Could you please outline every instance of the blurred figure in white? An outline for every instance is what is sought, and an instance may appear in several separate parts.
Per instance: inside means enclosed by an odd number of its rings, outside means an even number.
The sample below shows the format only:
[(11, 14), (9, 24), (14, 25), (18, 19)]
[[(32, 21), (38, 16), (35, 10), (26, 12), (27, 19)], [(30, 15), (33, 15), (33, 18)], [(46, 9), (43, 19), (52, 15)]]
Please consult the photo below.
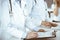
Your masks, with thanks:
[[(37, 37), (37, 33), (36, 32), (30, 32), (28, 33), (25, 31), (25, 16), (23, 14), (24, 14), (23, 11), (24, 10), (24, 6), (25, 5), (24, 2), (25, 2), (25, 0), (21, 0), (22, 1), (22, 4), (19, 4), (19, 0), (0, 0), (2, 3), (1, 5), (2, 6), (1, 9), (2, 9), (2, 13), (1, 14), (2, 16), (1, 17), (2, 36), (1, 36), (2, 37), (2, 40), (24, 40), (22, 38), (27, 38), (28, 40), (29, 38), (36, 38)], [(11, 1), (11, 3), (12, 5), (10, 5), (10, 3), (9, 2)], [(10, 6), (12, 9), (10, 9)], [(21, 6), (23, 7), (21, 8)], [(12, 6), (12, 7), (11, 6)]]
[[(24, 10), (25, 13), (28, 12), (28, 16), (26, 15), (25, 14), (26, 18), (26, 19), (25, 23), (27, 24), (25, 24), (27, 32), (32, 31), (37, 31), (41, 29), (43, 29), (44, 30), (41, 25), (46, 26), (44, 27), (56, 27), (58, 25), (54, 23), (53, 23), (47, 20), (49, 20), (48, 12), (46, 11), (47, 7), (46, 2), (45, 4), (44, 0), (35, 0), (31, 2), (32, 1), (31, 0), (27, 2), (26, 6), (27, 7), (25, 12)], [(52, 32), (53, 30), (47, 28), (46, 30), (49, 29), (47, 30), (51, 30), (47, 32)], [(33, 4), (28, 3), (30, 2)], [(41, 2), (42, 2), (42, 3), (41, 4)], [(54, 25), (55, 25), (56, 26), (54, 26)]]
[(53, 22), (55, 24), (57, 24), (57, 26), (51, 28), (57, 31), (56, 34), (57, 38), (56, 36), (56, 40), (59, 40), (60, 38), (59, 39), (60, 35), (59, 37), (60, 31), (60, 0), (53, 0), (52, 10), (53, 12), (49, 15), (52, 16), (48, 19), (46, 20), (52, 23)]
[[(51, 22), (47, 21), (47, 18), (48, 18), (48, 12), (45, 10), (46, 9), (46, 3), (44, 2), (44, 0), (35, 0), (35, 2), (32, 2), (33, 5), (30, 4), (30, 6), (28, 2), (26, 6), (27, 6), (27, 8), (28, 10), (27, 10), (29, 12), (29, 17), (28, 16), (26, 21), (26, 25), (27, 27), (32, 29), (36, 31), (38, 31), (39, 30), (39, 27), (36, 27), (41, 25), (43, 25), (47, 27), (52, 27), (52, 25), (58, 25), (50, 22)], [(29, 5), (28, 7), (27, 5)], [(41, 3), (41, 2), (43, 2)], [(31, 7), (31, 6), (33, 6)], [(31, 9), (30, 9), (31, 8)], [(29, 11), (30, 11), (30, 12)]]

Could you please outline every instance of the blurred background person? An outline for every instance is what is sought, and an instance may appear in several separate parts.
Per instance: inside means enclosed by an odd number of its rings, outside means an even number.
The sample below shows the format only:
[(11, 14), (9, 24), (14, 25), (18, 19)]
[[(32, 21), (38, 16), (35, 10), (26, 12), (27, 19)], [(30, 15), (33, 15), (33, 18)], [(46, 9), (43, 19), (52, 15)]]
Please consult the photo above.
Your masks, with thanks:
[[(1, 35), (2, 39), (3, 40), (24, 40), (21, 38), (28, 38), (26, 39), (32, 38), (36, 38), (37, 37), (37, 33), (35, 32), (28, 32), (28, 34), (25, 30), (25, 18), (23, 14), (23, 9), (22, 9), (20, 4), (19, 3), (20, 0), (0, 0), (1, 2), (1, 10), (2, 8), (1, 17), (1, 23), (2, 35), (1, 33), (2, 37)], [(22, 0), (21, 0), (22, 2), (22, 4), (24, 7), (23, 3), (26, 1)], [(10, 5), (10, 3), (11, 3), (11, 4)]]

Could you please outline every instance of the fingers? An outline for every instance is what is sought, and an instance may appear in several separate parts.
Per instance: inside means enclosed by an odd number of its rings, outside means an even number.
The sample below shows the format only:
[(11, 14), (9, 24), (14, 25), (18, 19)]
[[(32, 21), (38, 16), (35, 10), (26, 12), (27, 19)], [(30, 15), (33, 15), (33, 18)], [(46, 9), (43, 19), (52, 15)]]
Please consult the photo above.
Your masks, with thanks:
[(57, 24), (53, 23), (49, 23), (53, 26), (51, 27), (57, 27)]
[(35, 32), (30, 32), (29, 34), (28, 32), (27, 39), (33, 38), (37, 38), (38, 34)]
[(40, 30), (37, 31), (39, 32), (45, 32), (45, 30), (44, 29), (40, 29)]
[(46, 26), (53, 26), (49, 23), (47, 23)]
[(31, 33), (30, 33), (32, 37), (37, 37), (39, 35), (35, 32)]
[(57, 24), (49, 22), (47, 22), (46, 21), (45, 26), (52, 27), (57, 27)]
[(52, 25), (48, 22), (47, 23), (46, 21), (45, 26), (51, 28)]

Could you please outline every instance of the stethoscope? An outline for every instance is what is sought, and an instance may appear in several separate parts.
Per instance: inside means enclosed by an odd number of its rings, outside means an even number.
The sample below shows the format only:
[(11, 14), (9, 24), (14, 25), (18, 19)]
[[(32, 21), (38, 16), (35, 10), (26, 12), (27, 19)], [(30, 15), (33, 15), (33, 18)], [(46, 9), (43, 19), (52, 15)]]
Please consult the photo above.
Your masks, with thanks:
[(11, 0), (9, 0), (9, 11), (10, 21), (8, 25), (10, 27), (12, 27), (13, 24), (12, 23), (13, 14), (12, 9), (12, 4)]
[[(19, 28), (18, 29), (14, 23), (13, 24), (14, 18), (13, 11), (12, 4), (12, 0), (9, 0), (9, 10), (10, 22), (8, 24), (9, 27), (13, 27), (14, 25), (18, 30)], [(18, 2), (21, 3), (21, 2), (21, 0)], [(21, 5), (20, 3), (20, 8), (21, 6)], [(15, 0), (15, 1), (16, 1), (17, 0)]]

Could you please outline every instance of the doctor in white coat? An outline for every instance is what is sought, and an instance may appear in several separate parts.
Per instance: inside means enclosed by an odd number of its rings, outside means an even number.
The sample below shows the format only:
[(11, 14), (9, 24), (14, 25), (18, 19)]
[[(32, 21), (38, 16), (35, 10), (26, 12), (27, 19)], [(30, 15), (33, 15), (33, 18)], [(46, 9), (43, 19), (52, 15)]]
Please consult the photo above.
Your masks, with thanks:
[[(47, 27), (52, 27), (52, 25), (56, 25), (57, 27), (57, 24), (52, 23), (48, 21), (47, 22), (48, 15), (47, 17), (48, 13), (45, 9), (46, 9), (46, 6), (44, 0), (33, 0), (36, 2), (32, 2), (33, 6), (30, 4), (29, 5), (29, 1), (27, 4), (28, 5), (26, 5), (28, 10), (26, 10), (29, 11), (29, 15), (26, 20), (26, 27), (32, 30), (37, 31), (41, 28), (38, 27), (41, 25), (43, 25)], [(42, 2), (42, 3), (41, 4), (41, 2)], [(28, 9), (28, 7), (29, 7), (29, 8)], [(26, 11), (25, 11), (25, 12), (26, 12)]]
[[(9, 0), (0, 0), (2, 4), (1, 7), (2, 5), (1, 10), (2, 8), (1, 17), (1, 24), (2, 34), (1, 38), (2, 36), (2, 40), (22, 40), (22, 38), (28, 38), (26, 39), (33, 38), (37, 37), (37, 33), (35, 32), (31, 32), (27, 33), (25, 30), (25, 16), (23, 14), (23, 9), (22, 8), (24, 7), (20, 8), (18, 0), (17, 2), (14, 0), (10, 1), (12, 2), (12, 12), (10, 8)], [(24, 3), (24, 0), (22, 0), (22, 3)], [(9, 13), (10, 10), (11, 13)], [(22, 6), (24, 6), (23, 4)]]

